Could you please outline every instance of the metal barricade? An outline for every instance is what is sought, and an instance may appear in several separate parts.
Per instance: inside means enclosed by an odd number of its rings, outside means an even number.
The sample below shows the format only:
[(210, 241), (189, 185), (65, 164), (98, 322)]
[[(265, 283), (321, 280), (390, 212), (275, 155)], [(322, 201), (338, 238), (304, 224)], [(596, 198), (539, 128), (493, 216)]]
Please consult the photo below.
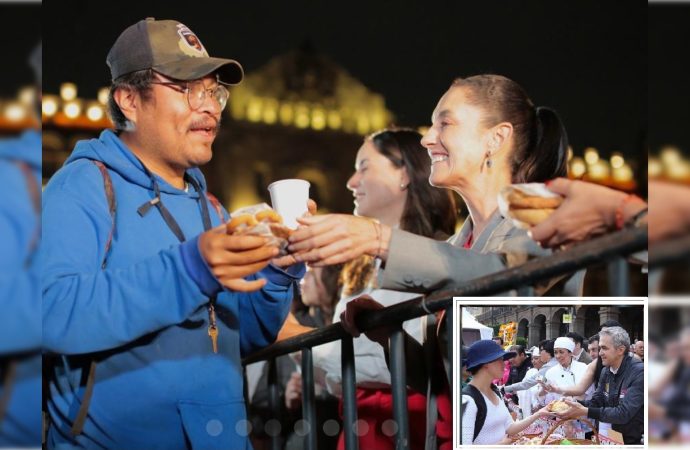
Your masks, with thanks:
[[(520, 294), (533, 294), (533, 285), (540, 281), (574, 272), (592, 265), (604, 262), (608, 263), (609, 290), (613, 296), (630, 295), (629, 278), (626, 257), (647, 249), (647, 228), (625, 230), (595, 239), (543, 258), (532, 260), (520, 266), (468, 281), (454, 291), (439, 291), (379, 310), (360, 315), (356, 319), (357, 326), (362, 332), (386, 326), (395, 328), (390, 337), (389, 364), (391, 375), (393, 402), (393, 413), (397, 430), (395, 437), (397, 450), (409, 449), (409, 432), (404, 340), (404, 332), (400, 326), (404, 321), (445, 310), (449, 361), (453, 361), (452, 320), (453, 297), (474, 296), (487, 296), (514, 291)], [(302, 352), (303, 398), (303, 416), (308, 432), (306, 449), (316, 449), (316, 439), (317, 433), (311, 348), (333, 341), (342, 340), (343, 427), (346, 450), (359, 449), (356, 431), (357, 411), (355, 392), (355, 361), (352, 338), (338, 323), (269, 345), (242, 360), (244, 365), (265, 360), (269, 360), (269, 397), (272, 410), (277, 411), (277, 391), (275, 371), (275, 357), (298, 351)], [(273, 436), (271, 449), (279, 449), (279, 439)], [(453, 380), (452, 367), (447, 379)]]

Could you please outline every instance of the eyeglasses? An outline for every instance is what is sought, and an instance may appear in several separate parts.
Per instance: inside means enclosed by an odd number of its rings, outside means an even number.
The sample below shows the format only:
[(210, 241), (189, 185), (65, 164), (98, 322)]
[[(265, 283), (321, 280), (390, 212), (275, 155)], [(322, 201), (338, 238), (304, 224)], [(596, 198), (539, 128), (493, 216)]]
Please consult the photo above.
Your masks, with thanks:
[(225, 108), (229, 96), (229, 92), (227, 88), (220, 84), (213, 88), (206, 88), (202, 80), (198, 80), (187, 82), (177, 82), (157, 80), (153, 80), (150, 84), (156, 84), (169, 87), (179, 92), (187, 94), (188, 104), (192, 110), (198, 110), (203, 104), (207, 97), (207, 93), (210, 93), (210, 97), (216, 101), (220, 107), (221, 112)]

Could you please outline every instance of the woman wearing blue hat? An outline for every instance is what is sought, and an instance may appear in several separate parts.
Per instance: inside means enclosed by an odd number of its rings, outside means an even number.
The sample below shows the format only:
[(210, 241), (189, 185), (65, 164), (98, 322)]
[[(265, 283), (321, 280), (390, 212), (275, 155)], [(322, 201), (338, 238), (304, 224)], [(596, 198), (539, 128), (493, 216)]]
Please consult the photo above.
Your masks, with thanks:
[(504, 368), (504, 361), (516, 356), (515, 352), (506, 352), (495, 342), (491, 340), (479, 340), (472, 344), (463, 357), (467, 369), (473, 376), (472, 381), (462, 390), (462, 444), (488, 445), (505, 444), (511, 443), (509, 436), (515, 435), (529, 426), (540, 418), (554, 415), (544, 407), (530, 416), (520, 421), (514, 421), (497, 388), (491, 381), (502, 376)]

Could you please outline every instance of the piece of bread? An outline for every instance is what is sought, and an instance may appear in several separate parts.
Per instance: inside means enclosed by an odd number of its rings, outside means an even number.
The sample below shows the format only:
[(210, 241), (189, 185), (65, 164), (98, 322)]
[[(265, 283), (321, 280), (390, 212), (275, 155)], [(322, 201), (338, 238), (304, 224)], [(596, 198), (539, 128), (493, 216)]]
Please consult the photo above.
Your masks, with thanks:
[(510, 211), (511, 216), (515, 219), (528, 224), (532, 226), (536, 225), (542, 222), (548, 218), (548, 217), (556, 210), (552, 208), (548, 209), (513, 209), (511, 206)]
[(523, 192), (517, 189), (512, 189), (507, 196), (507, 200), (511, 209), (553, 209), (558, 207), (563, 201), (563, 197), (549, 197), (533, 196), (527, 195)]
[(273, 210), (269, 209), (261, 211), (255, 214), (255, 219), (259, 222), (279, 223), (283, 223), (282, 216)]
[(258, 223), (254, 216), (250, 214), (241, 214), (234, 217), (227, 223), (227, 234), (235, 234), (240, 233), (245, 230), (254, 226)]
[(571, 408), (568, 404), (563, 401), (559, 400), (555, 400), (557, 401), (552, 401), (548, 406), (548, 410), (551, 412), (564, 412)]
[(286, 246), (286, 241), (293, 232), (293, 230), (284, 225), (282, 217), (278, 213), (271, 209), (266, 209), (253, 214), (248, 213), (235, 216), (229, 221), (226, 227), (228, 234), (251, 234), (263, 236), (270, 238), (279, 238), (271, 240), (272, 244), (280, 244)]

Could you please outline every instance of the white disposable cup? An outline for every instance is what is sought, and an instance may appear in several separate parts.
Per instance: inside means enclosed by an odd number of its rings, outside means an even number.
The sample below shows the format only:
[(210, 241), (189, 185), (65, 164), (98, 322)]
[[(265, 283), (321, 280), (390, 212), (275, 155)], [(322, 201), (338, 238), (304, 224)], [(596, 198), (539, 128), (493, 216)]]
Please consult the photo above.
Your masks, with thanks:
[(273, 209), (282, 216), (284, 225), (295, 230), (298, 226), (297, 218), (302, 217), (307, 211), (307, 202), (309, 198), (309, 190), (310, 184), (308, 181), (299, 179), (287, 179), (274, 182), (268, 186)]

